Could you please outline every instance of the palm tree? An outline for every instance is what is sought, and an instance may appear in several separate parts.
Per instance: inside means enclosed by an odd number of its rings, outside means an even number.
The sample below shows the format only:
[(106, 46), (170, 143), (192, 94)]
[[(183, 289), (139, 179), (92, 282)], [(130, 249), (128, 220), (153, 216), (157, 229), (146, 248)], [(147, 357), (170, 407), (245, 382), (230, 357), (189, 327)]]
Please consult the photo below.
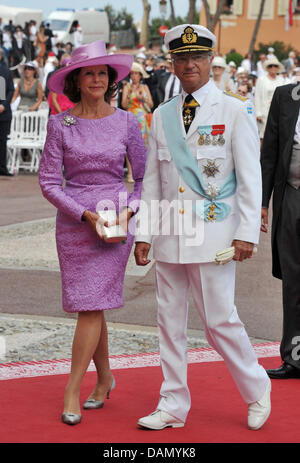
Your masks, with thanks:
[(196, 11), (196, 0), (189, 0), (189, 5), (188, 22), (189, 24), (193, 24), (194, 22), (195, 15)]
[(213, 16), (211, 13), (209, 4), (207, 0), (203, 0), (203, 4), (205, 11), (207, 28), (213, 33), (219, 20), (221, 14), (223, 10), (225, 4), (225, 0), (219, 0), (217, 8), (215, 13)]
[(142, 0), (144, 13), (143, 14), (141, 30), (140, 39), (140, 44), (144, 45), (147, 49), (148, 43), (148, 28), (151, 6), (148, 0)]
[(258, 16), (256, 22), (252, 37), (249, 48), (248, 54), (253, 54), (254, 48), (258, 33), (259, 29), (263, 14), (265, 3), (266, 0), (261, 0), (260, 3), (260, 7)]
[(172, 27), (176, 26), (176, 22), (175, 11), (174, 7), (173, 0), (170, 0), (170, 12), (171, 10), (170, 18)]

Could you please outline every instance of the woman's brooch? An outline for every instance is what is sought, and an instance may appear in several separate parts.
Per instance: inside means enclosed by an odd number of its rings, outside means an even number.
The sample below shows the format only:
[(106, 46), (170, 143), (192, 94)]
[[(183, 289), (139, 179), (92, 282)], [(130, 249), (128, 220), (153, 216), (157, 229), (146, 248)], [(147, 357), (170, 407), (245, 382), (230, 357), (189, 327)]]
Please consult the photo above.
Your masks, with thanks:
[(69, 115), (65, 115), (63, 118), (62, 122), (65, 126), (70, 127), (71, 125), (75, 125), (76, 124), (76, 120), (73, 116)]

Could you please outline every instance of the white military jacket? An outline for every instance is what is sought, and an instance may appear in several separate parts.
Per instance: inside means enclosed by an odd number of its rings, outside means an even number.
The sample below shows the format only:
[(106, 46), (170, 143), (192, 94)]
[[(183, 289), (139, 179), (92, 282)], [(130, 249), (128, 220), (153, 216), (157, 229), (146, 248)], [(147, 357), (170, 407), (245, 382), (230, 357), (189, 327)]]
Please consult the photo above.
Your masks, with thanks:
[[(210, 81), (201, 91), (192, 94), (200, 104), (187, 135), (184, 128), (182, 113), (183, 102), (186, 95), (183, 91), (179, 96), (177, 104), (177, 112), (180, 128), (188, 146), (194, 157), (202, 174), (204, 184), (208, 188), (220, 188), (229, 175), (235, 170), (237, 185), (236, 193), (223, 200), (231, 209), (225, 220), (204, 220), (203, 216), (196, 214), (194, 208), (195, 202), (201, 206), (204, 198), (191, 189), (179, 175), (167, 143), (163, 127), (161, 112), (162, 107), (158, 107), (153, 114), (140, 208), (137, 218), (136, 242), (142, 241), (153, 244), (153, 257), (159, 261), (171, 263), (197, 263), (214, 261), (216, 252), (231, 245), (233, 238), (257, 244), (259, 239), (262, 188), (261, 183), (260, 154), (258, 131), (250, 100), (242, 100), (221, 91)], [(211, 126), (224, 126), (224, 144), (212, 144), (212, 135), (209, 144), (199, 142), (202, 127)]]

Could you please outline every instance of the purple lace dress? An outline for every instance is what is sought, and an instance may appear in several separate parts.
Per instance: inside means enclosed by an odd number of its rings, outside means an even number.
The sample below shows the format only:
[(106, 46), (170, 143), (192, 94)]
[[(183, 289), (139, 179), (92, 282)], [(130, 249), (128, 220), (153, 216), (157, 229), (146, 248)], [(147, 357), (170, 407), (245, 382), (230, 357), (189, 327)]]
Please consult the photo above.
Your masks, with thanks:
[[(137, 119), (131, 114), (117, 108), (115, 113), (107, 117), (98, 119), (86, 119), (72, 116), (67, 112), (50, 117), (48, 122), (47, 137), (39, 169), (39, 181), (44, 196), (58, 209), (56, 224), (56, 240), (62, 280), (62, 291), (63, 309), (67, 312), (90, 311), (117, 308), (123, 306), (123, 285), (126, 266), (134, 239), (134, 216), (130, 220), (130, 231), (126, 243), (109, 244), (100, 239), (87, 223), (82, 220), (82, 214), (87, 209), (96, 212), (114, 204), (117, 214), (121, 207), (128, 205), (136, 212), (140, 196), (146, 156), (144, 144)], [(131, 163), (135, 182), (133, 191), (130, 195), (123, 182), (124, 168), (124, 160), (127, 153)]]

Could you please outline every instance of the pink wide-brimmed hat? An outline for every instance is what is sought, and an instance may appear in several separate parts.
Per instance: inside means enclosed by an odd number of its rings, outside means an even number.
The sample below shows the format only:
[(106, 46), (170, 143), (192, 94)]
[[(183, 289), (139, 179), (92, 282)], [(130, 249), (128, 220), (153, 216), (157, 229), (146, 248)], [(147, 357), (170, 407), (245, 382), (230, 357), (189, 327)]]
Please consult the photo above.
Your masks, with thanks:
[(106, 45), (104, 41), (100, 40), (82, 46), (77, 48), (72, 52), (70, 60), (63, 67), (52, 74), (47, 84), (50, 90), (61, 95), (64, 89), (66, 76), (73, 70), (83, 67), (101, 65), (110, 65), (117, 73), (117, 82), (123, 79), (130, 73), (134, 57), (128, 54), (118, 54), (108, 55), (106, 49)]

